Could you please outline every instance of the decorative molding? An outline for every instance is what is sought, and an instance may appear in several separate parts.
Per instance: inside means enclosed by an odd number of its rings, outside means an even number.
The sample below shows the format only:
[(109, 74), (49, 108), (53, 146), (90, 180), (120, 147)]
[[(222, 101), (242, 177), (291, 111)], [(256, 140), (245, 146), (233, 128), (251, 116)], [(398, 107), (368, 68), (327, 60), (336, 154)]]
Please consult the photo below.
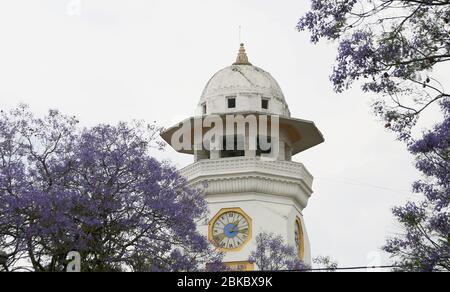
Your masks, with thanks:
[(292, 198), (296, 200), (302, 208), (306, 207), (309, 199), (313, 192), (311, 188), (313, 179), (312, 177), (302, 164), (294, 162), (284, 161), (265, 161), (260, 158), (232, 158), (228, 159), (206, 160), (198, 162), (183, 169), (180, 173), (186, 178), (192, 186), (200, 186), (205, 182), (207, 183), (206, 194), (209, 196), (224, 194), (259, 193), (279, 196), (284, 196)]
[(271, 174), (294, 179), (302, 179), (308, 187), (312, 188), (313, 177), (301, 163), (286, 161), (279, 161), (265, 160), (261, 158), (240, 158), (225, 158), (214, 160), (202, 160), (181, 170), (181, 174), (190, 180), (194, 179), (197, 177), (205, 175), (219, 175), (235, 173), (244, 173), (257, 170), (263, 173)]

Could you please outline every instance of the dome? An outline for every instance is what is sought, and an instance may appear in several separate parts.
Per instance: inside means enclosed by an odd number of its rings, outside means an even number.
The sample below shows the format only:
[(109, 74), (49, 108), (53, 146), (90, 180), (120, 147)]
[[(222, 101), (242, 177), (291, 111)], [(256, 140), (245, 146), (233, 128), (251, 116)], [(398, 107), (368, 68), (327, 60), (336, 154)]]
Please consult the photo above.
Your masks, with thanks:
[[(236, 62), (234, 64), (217, 72), (206, 85), (196, 111), (195, 116), (191, 117), (164, 131), (161, 136), (167, 143), (173, 146), (176, 151), (183, 153), (195, 155), (196, 161), (204, 159), (217, 159), (224, 158), (219, 150), (209, 150), (202, 148), (198, 149), (197, 146), (204, 147), (203, 143), (197, 143), (201, 139), (212, 139), (207, 135), (212, 127), (213, 119), (206, 121), (208, 116), (213, 117), (218, 116), (225, 123), (229, 116), (250, 117), (265, 117), (273, 115), (278, 117), (278, 123), (273, 123), (270, 118), (270, 126), (279, 126), (279, 155), (277, 159), (290, 161), (292, 156), (324, 142), (323, 136), (312, 121), (292, 118), (290, 112), (281, 89), (276, 80), (267, 72), (253, 65), (249, 61), (242, 43)], [(244, 153), (250, 157), (256, 157), (256, 151), (248, 151)], [(223, 122), (224, 129), (233, 129)], [(226, 137), (215, 137), (215, 140)], [(214, 125), (220, 128), (220, 124)], [(270, 132), (270, 136), (276, 134)], [(238, 155), (236, 152), (230, 155)]]
[[(243, 43), (242, 43), (236, 63), (228, 67), (221, 70), (214, 75), (207, 84), (203, 92), (198, 108), (201, 114), (211, 114), (246, 111), (266, 111), (271, 114), (276, 114), (286, 116), (291, 116), (282, 91), (276, 80), (267, 72), (262, 69), (252, 65), (248, 60)], [(229, 108), (226, 101), (231, 98), (235, 99), (235, 107)], [(262, 106), (262, 100), (267, 100), (268, 106)]]
[(233, 65), (221, 70), (213, 76), (206, 86), (202, 95), (202, 99), (205, 100), (212, 96), (221, 95), (225, 95), (245, 93), (256, 93), (279, 100), (284, 102), (284, 96), (282, 91), (276, 80), (267, 72), (253, 65)]

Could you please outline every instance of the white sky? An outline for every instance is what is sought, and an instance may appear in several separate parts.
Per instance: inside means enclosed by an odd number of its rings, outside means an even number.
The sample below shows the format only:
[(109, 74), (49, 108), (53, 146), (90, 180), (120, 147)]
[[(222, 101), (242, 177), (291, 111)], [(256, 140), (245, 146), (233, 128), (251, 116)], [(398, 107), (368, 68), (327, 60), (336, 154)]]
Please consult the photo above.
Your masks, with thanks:
[[(10, 108), (21, 102), (30, 104), (35, 112), (43, 113), (49, 108), (56, 108), (67, 114), (78, 116), (85, 126), (103, 122), (114, 123), (121, 120), (142, 119), (170, 126), (193, 114), (203, 89), (209, 79), (216, 71), (231, 64), (235, 59), (239, 44), (238, 25), (244, 26), (244, 38), (251, 62), (271, 73), (279, 82), (284, 92), (293, 117), (314, 120), (325, 137), (326, 143), (295, 157), (296, 161), (304, 163), (316, 178), (315, 191), (305, 214), (313, 255), (329, 255), (338, 260), (341, 266), (387, 263), (385, 256), (377, 263), (377, 252), (387, 236), (399, 231), (391, 215), (390, 207), (403, 203), (408, 196), (411, 183), (420, 175), (414, 170), (412, 157), (406, 153), (405, 147), (384, 130), (382, 124), (376, 122), (369, 106), (371, 99), (356, 89), (340, 95), (335, 94), (328, 79), (335, 56), (335, 47), (332, 43), (314, 46), (309, 43), (309, 35), (295, 31), (297, 20), (309, 7), (309, 1), (297, 0), (229, 0), (225, 1), (197, 0), (39, 0), (2, 0), (0, 4), (0, 109)], [(181, 167), (192, 162), (192, 157), (176, 153), (168, 148), (159, 158), (168, 158)]]

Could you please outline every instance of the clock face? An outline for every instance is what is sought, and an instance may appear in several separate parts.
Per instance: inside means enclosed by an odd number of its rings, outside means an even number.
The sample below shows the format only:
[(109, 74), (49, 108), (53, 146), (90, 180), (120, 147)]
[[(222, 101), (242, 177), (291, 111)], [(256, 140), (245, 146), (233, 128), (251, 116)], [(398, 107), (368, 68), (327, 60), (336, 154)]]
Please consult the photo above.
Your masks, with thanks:
[(230, 211), (222, 214), (216, 218), (212, 225), (212, 240), (215, 245), (220, 248), (230, 250), (236, 249), (244, 245), (248, 240), (250, 236), (250, 224), (246, 217), (242, 214), (238, 212)]

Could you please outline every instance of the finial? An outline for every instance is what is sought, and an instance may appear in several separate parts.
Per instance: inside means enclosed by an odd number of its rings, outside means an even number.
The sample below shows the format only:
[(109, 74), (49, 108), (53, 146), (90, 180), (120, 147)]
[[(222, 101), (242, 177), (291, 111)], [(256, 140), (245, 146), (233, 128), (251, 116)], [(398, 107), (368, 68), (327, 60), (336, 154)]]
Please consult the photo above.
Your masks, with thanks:
[(232, 65), (252, 65), (249, 61), (246, 52), (245, 48), (244, 43), (241, 43), (238, 56), (236, 62)]

